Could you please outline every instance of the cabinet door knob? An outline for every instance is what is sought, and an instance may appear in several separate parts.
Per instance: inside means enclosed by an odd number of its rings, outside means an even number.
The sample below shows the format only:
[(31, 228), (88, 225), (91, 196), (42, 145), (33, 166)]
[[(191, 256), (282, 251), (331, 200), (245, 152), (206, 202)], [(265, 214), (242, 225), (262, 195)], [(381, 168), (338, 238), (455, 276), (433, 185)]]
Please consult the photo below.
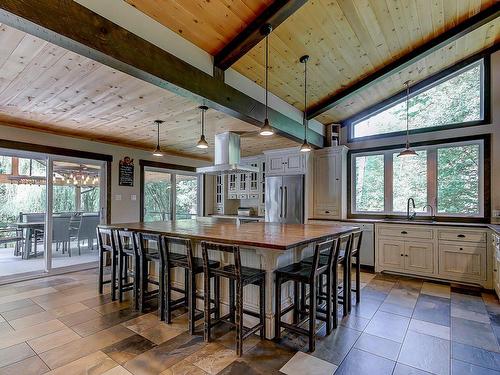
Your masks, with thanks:
[(400, 254), (400, 256), (404, 256), (404, 254)]
[(464, 238), (467, 237), (463, 234), (458, 234), (457, 237), (460, 238)]
[(326, 214), (329, 214), (331, 212), (329, 211), (325, 211)]
[(408, 254), (405, 254), (405, 257), (408, 257)]
[(407, 231), (401, 231), (401, 234), (407, 234)]
[(459, 250), (463, 250), (463, 248), (459, 248)]

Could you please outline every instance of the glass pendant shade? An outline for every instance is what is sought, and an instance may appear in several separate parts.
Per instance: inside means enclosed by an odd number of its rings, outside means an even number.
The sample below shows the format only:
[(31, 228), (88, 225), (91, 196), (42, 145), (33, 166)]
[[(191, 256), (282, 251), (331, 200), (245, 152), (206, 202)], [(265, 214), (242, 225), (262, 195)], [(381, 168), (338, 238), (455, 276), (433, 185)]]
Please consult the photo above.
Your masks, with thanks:
[(300, 152), (308, 152), (312, 151), (312, 148), (307, 141), (308, 140), (304, 140), (303, 144), (301, 145)]
[(206, 140), (204, 135), (202, 134), (199, 141), (198, 142), (196, 146), (197, 148), (204, 149), (208, 148), (208, 142)]
[(274, 134), (274, 129), (270, 126), (269, 121), (266, 117), (263, 127), (261, 129), (259, 134), (263, 136), (270, 136)]
[(160, 157), (164, 156), (163, 155), (163, 154), (158, 144), (153, 152), (153, 156)]

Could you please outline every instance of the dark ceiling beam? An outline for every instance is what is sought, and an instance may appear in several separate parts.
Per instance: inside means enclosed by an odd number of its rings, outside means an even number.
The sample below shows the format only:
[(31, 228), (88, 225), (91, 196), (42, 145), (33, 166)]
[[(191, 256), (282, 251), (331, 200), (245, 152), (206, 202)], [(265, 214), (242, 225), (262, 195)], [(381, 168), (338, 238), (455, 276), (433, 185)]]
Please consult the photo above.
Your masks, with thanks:
[[(64, 48), (189, 99), (240, 119), (261, 128), (265, 117), (265, 105), (217, 79), (99, 15), (71, 0), (0, 0), (0, 22), (21, 30)], [(291, 139), (302, 142), (304, 132), (302, 123), (294, 120), (286, 115), (273, 109), (269, 109), (269, 119), (277, 133)], [(312, 130), (308, 132), (309, 142), (319, 147), (324, 146), (324, 136)]]
[(308, 0), (276, 0), (268, 7), (253, 21), (221, 50), (214, 58), (214, 65), (221, 70), (226, 70), (247, 53), (262, 40), (266, 37), (260, 30), (266, 25), (270, 24), (274, 30), (283, 22), (305, 4)]
[(425, 57), (471, 32), (492, 21), (500, 16), (500, 3), (497, 3), (471, 17), (459, 24), (411, 51), (407, 54), (386, 65), (380, 69), (343, 90), (329, 97), (308, 109), (308, 119), (312, 119), (334, 107), (337, 104), (362, 90), (367, 88), (397, 73)]

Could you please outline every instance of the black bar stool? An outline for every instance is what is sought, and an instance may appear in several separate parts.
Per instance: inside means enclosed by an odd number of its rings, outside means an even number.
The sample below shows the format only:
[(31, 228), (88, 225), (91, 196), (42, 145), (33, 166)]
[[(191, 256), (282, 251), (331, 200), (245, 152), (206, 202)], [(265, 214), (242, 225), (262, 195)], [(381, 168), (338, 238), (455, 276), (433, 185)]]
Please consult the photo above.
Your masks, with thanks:
[[(117, 249), (114, 236), (112, 230), (104, 228), (96, 227), (99, 253), (99, 267), (98, 286), (98, 290), (99, 294), (103, 294), (103, 288), (104, 284), (111, 283), (111, 297), (113, 301), (116, 300), (116, 288), (117, 290), (116, 281)], [(105, 254), (109, 254), (111, 261), (111, 273), (110, 280), (104, 280), (104, 260)]]
[[(137, 311), (139, 308), (140, 276), (140, 257), (135, 238), (134, 232), (123, 229), (116, 230), (118, 246), (118, 254), (117, 258), (118, 262), (118, 274), (120, 275), (118, 278), (118, 298), (121, 303), (123, 300), (123, 293), (130, 290), (133, 290), (134, 307)], [(132, 270), (128, 269), (130, 264), (133, 266)], [(132, 282), (129, 282), (129, 277), (133, 278)]]
[[(360, 288), (360, 270), (361, 272), (360, 263), (360, 250), (362, 238), (362, 230), (356, 231), (352, 233), (351, 238), (351, 245), (350, 243), (351, 251), (351, 258), (356, 260), (355, 281), (355, 288), (350, 287), (350, 290), (356, 293), (356, 304), (360, 303), (361, 286)], [(352, 306), (352, 298), (349, 298), (348, 310), (350, 313)], [(350, 283), (352, 283), (351, 275), (349, 278)], [(352, 264), (352, 259), (350, 263)], [(348, 268), (351, 270), (351, 267)]]
[(349, 302), (351, 299), (351, 279), (351, 245), (352, 233), (339, 237), (340, 245), (337, 267), (334, 268), (336, 273), (338, 269), (338, 264), (342, 265), (342, 270), (343, 278), (342, 283), (337, 286), (338, 290), (338, 297), (339, 301), (342, 305), (343, 309), (343, 316), (347, 316), (349, 312)]
[[(219, 244), (206, 242), (201, 242), (204, 271), (204, 311), (204, 333), (205, 341), (209, 342), (211, 338), (211, 328), (222, 322), (226, 322), (236, 327), (236, 351), (238, 356), (243, 355), (243, 340), (247, 338), (259, 330), (262, 340), (265, 336), (265, 271), (258, 269), (241, 266), (240, 248), (236, 246)], [(211, 312), (211, 302), (210, 277), (224, 277), (228, 279), (229, 283), (229, 313), (221, 317), (216, 317), (212, 321)], [(259, 296), (260, 304), (258, 313), (244, 309), (243, 304), (243, 287), (250, 284), (259, 286)], [(235, 263), (215, 268), (210, 267), (209, 251), (221, 254), (232, 254)], [(243, 317), (244, 313), (259, 319), (259, 323), (250, 328), (243, 325)], [(219, 304), (221, 301), (216, 299), (214, 303)]]
[[(163, 246), (160, 235), (158, 234), (144, 233), (140, 232), (136, 234), (136, 238), (140, 263), (140, 283), (139, 306), (139, 311), (143, 312), (147, 300), (158, 298), (158, 302), (161, 316), (161, 312), (164, 311), (164, 295), (163, 288), (165, 279), (164, 268), (165, 270), (163, 256), (164, 252), (162, 248)], [(156, 263), (158, 265), (159, 275), (158, 280), (149, 276), (149, 266), (150, 262)], [(157, 286), (158, 288), (151, 290), (148, 288), (150, 284)]]
[[(315, 325), (317, 317), (326, 322), (327, 326), (327, 331), (331, 331), (332, 317), (333, 314), (331, 298), (325, 298), (326, 307), (324, 311), (326, 316), (318, 316), (317, 305), (317, 294), (320, 276), (326, 274), (327, 282), (326, 289), (326, 296), (332, 295), (332, 274), (333, 270), (332, 266), (333, 260), (337, 255), (337, 240), (328, 240), (315, 246), (314, 254), (310, 263), (302, 261), (280, 268), (275, 271), (276, 278), (275, 285), (275, 303), (276, 307), (275, 320), (275, 339), (281, 338), (281, 328), (287, 329), (293, 332), (307, 336), (309, 341), (309, 351), (313, 352), (315, 349), (316, 329)], [(285, 309), (281, 309), (281, 288), (282, 284), (289, 281), (294, 281), (294, 303)], [(293, 310), (293, 324), (286, 323), (281, 320), (281, 317)], [(305, 287), (309, 285), (309, 305), (305, 304)], [(301, 325), (309, 320), (308, 329), (302, 328)], [(299, 307), (299, 286), (301, 290), (302, 299)], [(305, 312), (305, 308), (308, 308), (308, 313), (303, 319), (302, 316)], [(327, 259), (323, 262), (320, 262), (320, 255)], [(299, 321), (299, 311), (301, 315), (301, 319)]]
[[(196, 299), (203, 299), (203, 296), (196, 293), (196, 275), (204, 272), (203, 263), (202, 258), (194, 257), (192, 242), (190, 239), (171, 237), (163, 237), (163, 245), (165, 264), (165, 297), (163, 316), (164, 320), (169, 324), (171, 323), (172, 313), (175, 310), (186, 305), (188, 308), (188, 323), (190, 335), (195, 333), (195, 322), (203, 316), (203, 311), (196, 311)], [(184, 269), (185, 275), (185, 282), (184, 289), (177, 288), (172, 285), (170, 270), (177, 267)], [(220, 300), (220, 289), (219, 278), (213, 276), (214, 282), (214, 288), (215, 300)], [(173, 290), (184, 295), (184, 297), (173, 301), (171, 294)], [(216, 261), (209, 260), (209, 268), (218, 268), (221, 264)], [(171, 248), (176, 245), (181, 248), (184, 253), (174, 252)], [(219, 316), (219, 311), (215, 311), (216, 318)], [(216, 309), (218, 309), (218, 304), (216, 304)]]

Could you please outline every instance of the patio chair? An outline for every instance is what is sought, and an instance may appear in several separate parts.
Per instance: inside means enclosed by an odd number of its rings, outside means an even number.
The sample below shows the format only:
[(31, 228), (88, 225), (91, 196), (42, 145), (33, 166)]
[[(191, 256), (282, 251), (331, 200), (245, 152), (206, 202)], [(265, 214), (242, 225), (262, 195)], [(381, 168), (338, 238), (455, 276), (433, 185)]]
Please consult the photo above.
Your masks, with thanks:
[(100, 222), (99, 213), (82, 213), (82, 219), (80, 229), (78, 236), (78, 242), (86, 240), (88, 241), (88, 248), (93, 251), (94, 248), (94, 241), (97, 240), (96, 233), (96, 229)]
[(22, 243), (24, 239), (22, 229), (17, 228), (13, 227), (7, 227), (3, 228), (0, 228), (0, 244), (4, 244), (15, 243), (14, 256), (18, 256), (20, 253), (20, 243)]
[[(62, 246), (62, 253), (64, 254), (66, 250), (71, 258), (71, 250), (69, 244), (69, 225), (71, 216), (67, 214), (61, 215), (54, 215), (53, 218), (52, 243), (56, 243), (56, 251), (59, 251), (60, 246)], [(36, 230), (35, 241), (35, 257), (37, 253), (37, 248), (38, 240), (43, 239), (44, 231), (40, 230)]]
[(80, 233), (82, 221), (82, 213), (75, 213), (70, 217), (69, 224), (69, 246), (71, 249), (71, 242), (76, 240), (78, 249), (78, 254), (81, 255), (80, 238)]

